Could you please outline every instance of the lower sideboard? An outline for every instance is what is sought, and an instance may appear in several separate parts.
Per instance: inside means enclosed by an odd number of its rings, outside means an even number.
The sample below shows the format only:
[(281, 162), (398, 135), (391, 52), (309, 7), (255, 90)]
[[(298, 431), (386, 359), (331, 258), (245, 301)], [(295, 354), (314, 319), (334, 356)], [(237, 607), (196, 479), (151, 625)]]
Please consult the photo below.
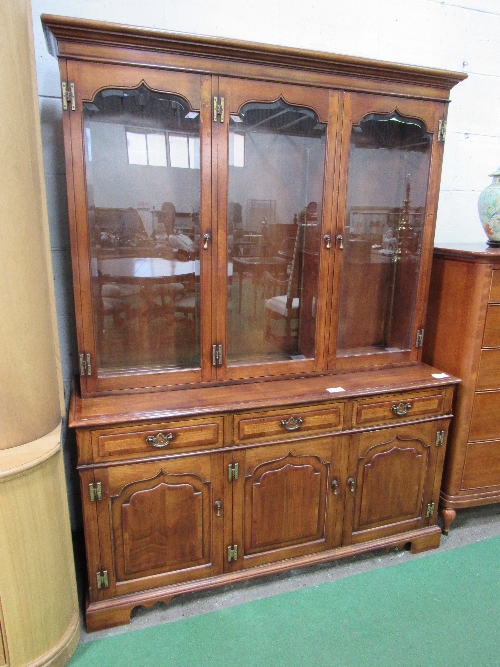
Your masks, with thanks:
[(409, 543), (413, 553), (439, 546), (441, 532), (436, 520), (440, 484), (456, 379), (421, 364), (409, 368), (336, 375), (332, 389), (332, 376), (124, 396), (73, 400), (72, 425), (76, 426), (88, 567), (87, 627), (91, 631), (129, 622), (131, 609), (139, 605), (149, 606), (182, 594), (350, 556), (362, 552)]

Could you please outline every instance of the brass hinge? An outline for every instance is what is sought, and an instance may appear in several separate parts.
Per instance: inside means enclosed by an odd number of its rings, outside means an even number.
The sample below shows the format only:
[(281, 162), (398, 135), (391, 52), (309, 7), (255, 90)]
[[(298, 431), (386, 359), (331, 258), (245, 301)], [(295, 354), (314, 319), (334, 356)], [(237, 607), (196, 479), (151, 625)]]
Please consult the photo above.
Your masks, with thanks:
[(416, 338), (415, 347), (418, 348), (422, 347), (423, 343), (424, 333), (424, 329), (420, 329), (418, 330), (417, 331)]
[(63, 110), (68, 110), (68, 104), (71, 104), (70, 108), (73, 112), (76, 110), (75, 83), (70, 83), (62, 82), (62, 100)]
[(220, 117), (220, 122), (224, 124), (224, 106), (225, 102), (223, 97), (218, 98), (217, 96), (214, 96), (213, 101), (213, 122), (217, 122), (219, 115)]
[(88, 353), (80, 353), (79, 358), (80, 376), (85, 376), (85, 375), (89, 376), (92, 374), (91, 355)]
[(437, 431), (436, 436), (436, 441), (435, 443), (436, 447), (439, 447), (443, 445), (444, 444), (445, 432), (444, 430), (439, 430), (441, 431)]
[(229, 464), (228, 467), (228, 481), (231, 481), (238, 480), (239, 471), (238, 470), (239, 466), (238, 462), (233, 464)]
[(102, 487), (101, 482), (97, 482), (96, 484), (89, 484), (89, 488), (90, 500), (91, 502), (95, 502), (97, 500), (101, 500), (102, 498)]
[(238, 545), (233, 545), (232, 547), (228, 545), (227, 552), (227, 556), (228, 562), (235, 561), (238, 559)]
[(97, 584), (97, 589), (108, 588), (109, 586), (108, 573), (106, 569), (102, 571), (98, 571), (96, 574)]
[(212, 365), (218, 367), (222, 366), (222, 361), (223, 349), (222, 344), (216, 344), (212, 345)]
[(435, 505), (435, 503), (431, 503), (427, 505), (426, 517), (432, 517), (434, 513)]
[(438, 129), (437, 140), (440, 142), (445, 142), (446, 132), (446, 124), (447, 126), (446, 120), (439, 120), (438, 125)]

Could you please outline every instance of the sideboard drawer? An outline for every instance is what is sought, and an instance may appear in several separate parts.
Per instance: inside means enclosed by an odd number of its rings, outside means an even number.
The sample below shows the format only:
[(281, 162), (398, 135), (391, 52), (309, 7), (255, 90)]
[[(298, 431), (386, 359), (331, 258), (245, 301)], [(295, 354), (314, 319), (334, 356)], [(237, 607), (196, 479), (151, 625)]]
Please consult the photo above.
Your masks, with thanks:
[(341, 430), (343, 423), (344, 404), (340, 402), (324, 406), (304, 407), (281, 409), (269, 411), (258, 411), (236, 415), (234, 419), (234, 439), (235, 443), (273, 439), (290, 439), (305, 434), (321, 434)]
[(500, 389), (500, 349), (482, 349), (480, 355), (479, 369), (476, 384), (476, 390)]
[(424, 392), (415, 393), (411, 392), (379, 396), (369, 399), (363, 399), (355, 402), (353, 413), (353, 426), (363, 426), (383, 424), (398, 420), (410, 420), (414, 418), (441, 414), (444, 410), (444, 390), (437, 389)]
[(489, 302), (500, 302), (500, 270), (492, 270), (492, 277), (491, 284)]
[(500, 304), (490, 304), (488, 307), (486, 317), (483, 340), (483, 347), (500, 347)]
[(192, 419), (146, 424), (136, 427), (127, 427), (92, 431), (92, 443), (93, 457), (96, 462), (114, 460), (173, 454), (194, 450), (214, 448), (222, 445), (223, 435), (223, 417), (217, 417), (209, 419)]

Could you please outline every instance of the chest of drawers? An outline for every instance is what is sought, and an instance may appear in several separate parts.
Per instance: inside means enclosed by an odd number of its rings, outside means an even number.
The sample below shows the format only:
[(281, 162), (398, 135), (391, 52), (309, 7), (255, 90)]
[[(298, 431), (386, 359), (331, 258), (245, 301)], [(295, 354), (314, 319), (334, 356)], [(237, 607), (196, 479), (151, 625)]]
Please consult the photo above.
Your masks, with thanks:
[(460, 377), (462, 381), (457, 391), (455, 417), (450, 435), (440, 500), (445, 533), (449, 528), (458, 508), (500, 502), (500, 249), (489, 248), (484, 244), (443, 246), (435, 249), (424, 348), (424, 359)]

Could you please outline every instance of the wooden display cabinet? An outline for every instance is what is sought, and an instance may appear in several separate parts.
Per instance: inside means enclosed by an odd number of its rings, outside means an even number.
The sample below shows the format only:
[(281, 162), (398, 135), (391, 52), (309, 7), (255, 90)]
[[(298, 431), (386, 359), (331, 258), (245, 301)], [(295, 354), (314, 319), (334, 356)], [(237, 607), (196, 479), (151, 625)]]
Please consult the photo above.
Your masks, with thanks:
[(382, 547), (411, 543), (413, 551), (439, 546), (435, 513), (455, 378), (421, 363), (421, 350), (449, 90), (465, 75), (332, 55), (49, 16), (43, 22), (51, 52), (59, 58), (63, 90), (64, 124), (80, 374), (74, 390), (70, 422), (77, 430), (89, 573), (88, 628), (95, 629), (126, 622), (132, 608), (179, 594)]
[(479, 243), (445, 245), (435, 248), (430, 294), (424, 358), (451, 373), (459, 375), (462, 381), (456, 395), (456, 416), (453, 424), (446, 461), (440, 498), (440, 508), (446, 533), (460, 508), (500, 502), (500, 428), (498, 420), (500, 405), (500, 250)]

